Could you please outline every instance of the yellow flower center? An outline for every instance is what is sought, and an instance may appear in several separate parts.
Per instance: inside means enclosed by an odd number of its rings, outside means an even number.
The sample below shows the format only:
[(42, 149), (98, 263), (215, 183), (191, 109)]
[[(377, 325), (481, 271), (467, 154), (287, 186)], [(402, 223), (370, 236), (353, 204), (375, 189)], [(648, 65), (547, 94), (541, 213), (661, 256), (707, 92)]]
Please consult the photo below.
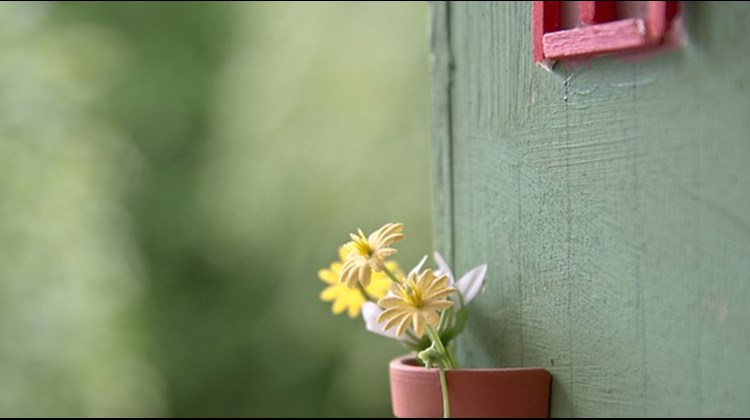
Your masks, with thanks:
[(361, 230), (362, 229), (358, 229), (359, 238), (354, 239), (354, 247), (356, 252), (361, 255), (368, 257), (372, 256), (372, 250), (369, 243), (367, 239)]
[(422, 294), (422, 290), (418, 288), (414, 282), (410, 282), (400, 287), (400, 294), (403, 300), (411, 305), (415, 308), (421, 308), (423, 303)]

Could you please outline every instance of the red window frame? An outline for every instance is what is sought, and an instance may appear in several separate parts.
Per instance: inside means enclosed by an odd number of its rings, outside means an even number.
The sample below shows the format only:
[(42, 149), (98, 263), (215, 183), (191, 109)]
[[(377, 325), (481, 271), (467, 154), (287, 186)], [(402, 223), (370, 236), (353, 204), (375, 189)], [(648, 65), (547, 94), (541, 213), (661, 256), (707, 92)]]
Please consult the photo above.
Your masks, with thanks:
[(615, 1), (578, 1), (579, 20), (582, 26), (570, 29), (562, 29), (561, 1), (532, 1), (533, 57), (535, 61), (556, 60), (571, 58), (584, 58), (609, 53), (630, 51), (646, 48), (651, 48), (662, 44), (666, 34), (679, 12), (681, 1), (647, 1), (646, 17), (634, 17), (615, 20)]

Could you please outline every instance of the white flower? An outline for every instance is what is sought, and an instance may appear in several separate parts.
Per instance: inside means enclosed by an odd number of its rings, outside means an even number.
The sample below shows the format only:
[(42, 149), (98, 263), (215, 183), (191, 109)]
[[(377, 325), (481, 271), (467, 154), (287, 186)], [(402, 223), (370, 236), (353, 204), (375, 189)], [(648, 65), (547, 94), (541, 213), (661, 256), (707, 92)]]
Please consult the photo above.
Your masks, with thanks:
[(459, 290), (463, 298), (464, 305), (470, 302), (483, 290), (484, 282), (487, 270), (487, 265), (483, 264), (472, 269), (465, 274), (456, 282), (453, 274), (450, 268), (443, 258), (439, 253), (435, 252), (434, 258), (438, 265), (438, 269), (435, 274), (447, 274), (449, 279), (449, 284), (454, 285)]

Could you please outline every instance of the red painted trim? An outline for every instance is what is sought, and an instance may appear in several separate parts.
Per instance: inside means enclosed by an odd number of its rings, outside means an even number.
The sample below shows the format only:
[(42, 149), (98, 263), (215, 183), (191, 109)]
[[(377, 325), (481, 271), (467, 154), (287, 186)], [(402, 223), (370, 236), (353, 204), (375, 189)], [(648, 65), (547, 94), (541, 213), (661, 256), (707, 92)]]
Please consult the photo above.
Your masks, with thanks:
[(537, 62), (544, 60), (544, 55), (542, 39), (544, 35), (543, 14), (543, 1), (532, 1), (532, 37), (533, 59)]
[(603, 23), (612, 21), (615, 17), (615, 1), (579, 1), (578, 4), (579, 18), (582, 24), (589, 25)]
[(647, 8), (647, 29), (648, 35), (651, 40), (657, 41), (661, 39), (666, 31), (666, 1), (649, 1)]
[(626, 19), (612, 22), (548, 33), (543, 36), (543, 45), (546, 59), (558, 59), (585, 56), (616, 51), (629, 50), (647, 45), (648, 41), (645, 22), (641, 19)]
[(560, 1), (532, 1), (532, 26), (533, 56), (535, 61), (541, 61), (545, 59), (543, 43), (543, 38), (544, 34), (559, 31), (560, 27)]
[(649, 1), (648, 6), (647, 25), (649, 32), (649, 36), (654, 43), (661, 43), (666, 33), (670, 28), (673, 20), (679, 12), (680, 8), (680, 1)]
[[(628, 51), (638, 48), (660, 46), (668, 37), (672, 24), (680, 12), (681, 1), (647, 1), (645, 7), (645, 17), (632, 10), (626, 13), (639, 14), (632, 16), (621, 16), (621, 20), (615, 20), (616, 1), (589, 1), (571, 2), (549, 1), (534, 1), (532, 5), (532, 35), (534, 60), (538, 62), (575, 57), (579, 58), (620, 51)], [(563, 10), (569, 13), (578, 12), (578, 23), (576, 28), (561, 30)], [(570, 17), (575, 22), (575, 16)]]
[(681, 6), (682, 1), (667, 1), (666, 8), (666, 13), (667, 29), (670, 27), (672, 22), (679, 13)]

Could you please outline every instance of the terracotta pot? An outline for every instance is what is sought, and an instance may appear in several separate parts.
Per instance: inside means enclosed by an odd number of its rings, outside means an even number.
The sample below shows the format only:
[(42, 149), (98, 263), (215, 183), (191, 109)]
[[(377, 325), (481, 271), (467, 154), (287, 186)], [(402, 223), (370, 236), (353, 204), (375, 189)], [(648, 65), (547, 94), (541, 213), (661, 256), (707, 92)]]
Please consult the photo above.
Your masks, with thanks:
[[(447, 369), (446, 376), (452, 417), (531, 417), (544, 418), (548, 417), (551, 376), (544, 368), (504, 368), (502, 369)], [(442, 398), (438, 368), (426, 369), (412, 356), (404, 356), (391, 361), (389, 370), (393, 411), (396, 417), (405, 418), (422, 417), (442, 417)]]

